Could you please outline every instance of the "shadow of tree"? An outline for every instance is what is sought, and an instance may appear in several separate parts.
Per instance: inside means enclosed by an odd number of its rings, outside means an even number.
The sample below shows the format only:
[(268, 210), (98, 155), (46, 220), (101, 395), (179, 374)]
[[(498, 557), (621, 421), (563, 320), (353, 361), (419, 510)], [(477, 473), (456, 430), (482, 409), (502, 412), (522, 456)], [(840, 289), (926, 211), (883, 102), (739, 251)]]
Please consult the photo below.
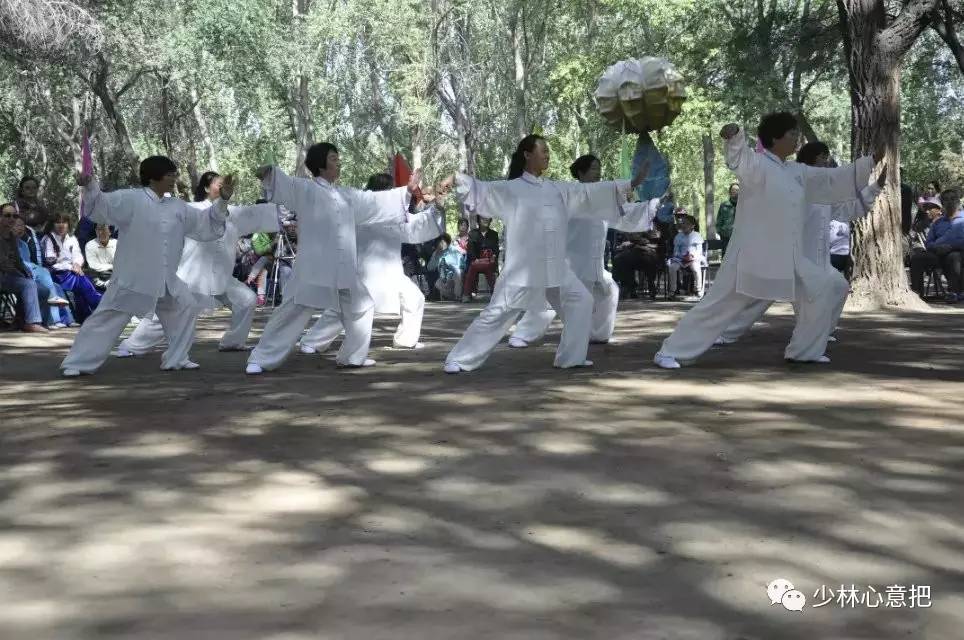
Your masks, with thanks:
[[(635, 303), (622, 309), (616, 344), (592, 348), (595, 370), (561, 371), (550, 368), (558, 326), (544, 344), (522, 351), (500, 348), (481, 371), (451, 378), (439, 370), (444, 354), (478, 310), (474, 305), (429, 305), (422, 351), (387, 351), (395, 322), (378, 320), (375, 344), (378, 368), (338, 372), (329, 356), (293, 356), (281, 372), (252, 379), (241, 375), (245, 354), (218, 354), (215, 339), (226, 323), (223, 314), (202, 320), (194, 355), (202, 370), (161, 374), (158, 355), (108, 363), (98, 375), (67, 382), (54, 376), (68, 342), (66, 334), (42, 342), (12, 333), (0, 336), (2, 364), (0, 455), (0, 638), (305, 638), (596, 638), (749, 639), (953, 638), (964, 621), (964, 526), (960, 499), (964, 469), (964, 437), (959, 406), (963, 331), (960, 312), (846, 317), (830, 367), (791, 366), (780, 359), (793, 320), (781, 306), (741, 344), (712, 351), (692, 367), (670, 373), (652, 368), (650, 358), (685, 306)], [(929, 585), (932, 608), (810, 607), (819, 586), (839, 587)], [(769, 605), (764, 586), (777, 576), (791, 580), (809, 599), (803, 614)]]

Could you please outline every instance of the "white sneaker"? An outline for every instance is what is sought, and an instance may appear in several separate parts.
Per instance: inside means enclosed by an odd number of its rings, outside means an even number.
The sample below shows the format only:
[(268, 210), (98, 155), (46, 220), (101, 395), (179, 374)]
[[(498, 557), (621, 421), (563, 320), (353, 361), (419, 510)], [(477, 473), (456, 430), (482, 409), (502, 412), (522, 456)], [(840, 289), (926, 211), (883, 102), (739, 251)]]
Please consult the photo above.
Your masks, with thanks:
[(665, 369), (678, 369), (682, 367), (677, 360), (671, 356), (667, 356), (661, 353), (657, 353), (654, 358), (654, 363), (659, 367)]
[(71, 369), (63, 369), (62, 372), (63, 377), (77, 377), (81, 375), (80, 371), (76, 369)]
[(508, 346), (511, 348), (518, 348), (516, 349), (526, 348), (529, 346), (528, 342), (516, 337), (510, 337), (508, 341)]
[(56, 323), (50, 328), (57, 329), (62, 329), (67, 328), (67, 325), (63, 323)]
[(132, 352), (126, 350), (118, 348), (111, 354), (118, 358), (130, 358), (136, 355)]
[(446, 362), (443, 368), (444, 372), (448, 374), (457, 374), (463, 371), (459, 364), (454, 363), (450, 363)]
[(303, 343), (299, 343), (299, 349), (301, 353), (310, 355), (317, 353), (317, 349), (308, 345)]
[(372, 367), (376, 365), (376, 361), (370, 358), (366, 358), (362, 364), (349, 364), (337, 363), (338, 368), (365, 368)]
[(838, 339), (834, 336), (832, 335), (828, 337), (828, 343), (834, 343), (838, 342)]
[(252, 363), (248, 363), (244, 372), (249, 375), (258, 375), (263, 373), (263, 369), (260, 365)]
[(196, 370), (200, 368), (199, 364), (189, 360), (182, 364), (180, 368), (186, 370)]
[(732, 344), (736, 342), (736, 340), (731, 340), (727, 339), (720, 335), (714, 342), (714, 346), (723, 346)]

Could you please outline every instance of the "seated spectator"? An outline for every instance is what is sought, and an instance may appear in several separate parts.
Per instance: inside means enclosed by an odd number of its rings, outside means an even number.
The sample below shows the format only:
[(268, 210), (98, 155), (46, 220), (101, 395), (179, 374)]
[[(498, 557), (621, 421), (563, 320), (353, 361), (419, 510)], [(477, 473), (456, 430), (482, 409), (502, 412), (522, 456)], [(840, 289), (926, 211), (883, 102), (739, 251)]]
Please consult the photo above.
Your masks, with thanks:
[(851, 229), (850, 224), (836, 220), (831, 220), (828, 228), (830, 259), (832, 266), (845, 276), (848, 281), (850, 280), (851, 270), (850, 244), (851, 240)]
[(54, 282), (58, 283), (65, 291), (72, 292), (74, 297), (74, 313), (78, 321), (82, 323), (94, 312), (102, 297), (91, 281), (84, 273), (83, 269), (85, 262), (76, 238), (69, 233), (70, 217), (64, 214), (57, 214), (52, 217), (49, 230), (42, 240), (44, 263), (51, 270)]
[[(454, 246), (463, 256), (467, 256), (469, 248), (469, 224), (468, 220), (461, 218), (458, 222), (458, 230)], [(463, 272), (465, 271), (464, 267), (467, 266), (463, 264)]]
[(31, 176), (24, 176), (19, 183), (14, 204), (18, 213), (28, 227), (40, 233), (48, 222), (49, 215), (47, 207), (39, 200), (39, 181)]
[(938, 199), (941, 192), (940, 184), (936, 181), (929, 181), (921, 191), (918, 201), (918, 207), (922, 203), (926, 201)]
[[(943, 216), (934, 221), (926, 235), (924, 249), (912, 252), (910, 259), (911, 289), (923, 297), (924, 292), (923, 279), (924, 273), (939, 268), (943, 270), (948, 282), (947, 300), (952, 303), (957, 302), (961, 293), (961, 252), (959, 247), (964, 247), (964, 229), (958, 228), (964, 225), (964, 215), (960, 210), (960, 196), (955, 190), (945, 190), (940, 197), (940, 206)], [(920, 206), (930, 208), (934, 205), (933, 201), (926, 201)]]
[(27, 235), (28, 228), (20, 218), (16, 218), (14, 222), (13, 233), (18, 240), (18, 246), (21, 258), (30, 271), (38, 287), (38, 301), (40, 305), (44, 327), (59, 329), (76, 325), (69, 307), (69, 303), (63, 290), (58, 283), (53, 282), (50, 272), (38, 263), (34, 262), (28, 247), (24, 239)]
[(655, 301), (657, 294), (656, 282), (665, 260), (659, 231), (654, 229), (643, 233), (621, 234), (622, 240), (616, 243), (612, 259), (613, 269), (612, 274), (620, 289), (620, 298), (637, 297), (636, 272), (642, 272), (646, 280), (650, 299)]
[[(267, 304), (266, 293), (269, 278), (274, 276), (277, 266), (277, 280), (274, 293), (276, 299), (283, 294), (285, 285), (293, 271), (291, 260), (287, 258), (276, 258), (278, 249), (279, 233), (257, 233), (252, 236), (251, 243), (255, 254), (259, 256), (257, 260), (252, 266), (245, 281), (249, 285), (255, 285), (257, 289), (257, 306), (262, 307)], [(284, 223), (285, 228), (292, 250), (295, 251), (296, 233), (296, 225), (293, 221)]]
[(17, 239), (12, 230), (15, 220), (19, 217), (15, 207), (4, 207), (0, 213), (0, 290), (16, 295), (20, 306), (23, 320), (23, 331), (31, 333), (44, 333), (48, 331), (42, 324), (42, 318), (38, 295), (49, 295), (49, 292), (41, 293), (29, 269), (22, 261)]
[(435, 296), (430, 295), (428, 299), (448, 300), (457, 301), (462, 291), (462, 276), (463, 256), (451, 242), (451, 236), (446, 233), (438, 239), (435, 251), (429, 260), (426, 271), (430, 294), (434, 292)]
[(703, 238), (696, 229), (697, 223), (693, 216), (687, 214), (682, 217), (679, 227), (679, 233), (675, 236), (673, 244), (673, 253), (667, 263), (669, 274), (670, 285), (675, 287), (678, 282), (678, 275), (681, 269), (685, 269), (691, 273), (697, 299), (703, 297), (703, 288), (702, 269), (705, 265), (705, 258), (703, 252)]
[(111, 237), (109, 225), (98, 224), (96, 228), (96, 238), (89, 241), (85, 249), (85, 255), (88, 268), (88, 274), (98, 291), (104, 291), (109, 283), (113, 269), (114, 257), (116, 250), (117, 240)]
[(477, 215), (478, 228), (471, 231), (468, 236), (467, 273), (463, 283), (462, 302), (471, 302), (477, 288), (479, 275), (485, 275), (490, 291), (494, 289), (498, 268), (499, 244), (499, 234), (490, 228), (491, 219)]

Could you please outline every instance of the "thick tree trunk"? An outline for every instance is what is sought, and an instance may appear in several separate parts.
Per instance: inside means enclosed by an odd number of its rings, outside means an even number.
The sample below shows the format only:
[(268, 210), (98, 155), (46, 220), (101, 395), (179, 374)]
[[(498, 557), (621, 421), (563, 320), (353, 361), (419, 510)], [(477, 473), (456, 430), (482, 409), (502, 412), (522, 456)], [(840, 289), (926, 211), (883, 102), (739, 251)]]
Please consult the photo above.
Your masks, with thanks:
[(910, 290), (903, 263), (899, 191), (897, 178), (900, 161), (900, 116), (899, 69), (900, 60), (920, 34), (924, 26), (926, 13), (932, 9), (937, 0), (911, 0), (891, 23), (882, 0), (837, 0), (850, 80), (852, 126), (852, 154), (855, 158), (883, 148), (888, 169), (888, 186), (878, 199), (874, 211), (854, 224), (852, 251), (854, 274), (850, 304), (858, 308), (900, 307), (905, 308), (923, 308), (927, 306)]

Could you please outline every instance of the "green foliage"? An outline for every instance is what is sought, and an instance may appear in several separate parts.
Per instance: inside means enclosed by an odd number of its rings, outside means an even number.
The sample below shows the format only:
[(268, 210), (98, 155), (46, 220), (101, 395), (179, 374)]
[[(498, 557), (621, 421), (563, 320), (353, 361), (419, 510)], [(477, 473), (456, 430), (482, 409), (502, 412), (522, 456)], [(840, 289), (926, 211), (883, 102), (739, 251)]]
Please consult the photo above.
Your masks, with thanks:
[[(519, 121), (543, 128), (553, 150), (549, 176), (568, 180), (568, 165), (575, 156), (592, 151), (603, 159), (604, 175), (617, 176), (621, 135), (599, 119), (592, 98), (598, 76), (619, 59), (649, 55), (668, 57), (689, 81), (690, 97), (679, 119), (654, 139), (671, 161), (677, 201), (704, 213), (703, 136), (709, 134), (717, 148), (714, 176), (718, 204), (731, 177), (723, 165), (717, 132), (726, 121), (743, 122), (752, 131), (761, 112), (783, 107), (804, 113), (815, 133), (842, 158), (850, 158), (850, 113), (846, 74), (841, 62), (835, 3), (830, 0), (731, 3), (725, 0), (561, 0), (549, 4), (528, 0), (463, 2), (454, 0), (172, 0), (161, 10), (145, 0), (116, 0), (96, 3), (108, 84), (118, 116), (114, 118), (93, 91), (98, 64), (97, 52), (79, 50), (72, 58), (39, 64), (10, 54), (0, 60), (0, 177), (8, 198), (18, 177), (27, 172), (41, 176), (46, 199), (54, 206), (74, 210), (76, 191), (71, 182), (82, 128), (93, 131), (97, 171), (109, 181), (123, 182), (130, 162), (122, 150), (128, 141), (136, 155), (170, 153), (184, 169), (185, 178), (212, 166), (241, 175), (239, 199), (253, 200), (259, 193), (250, 171), (271, 161), (293, 171), (299, 149), (298, 132), (305, 129), (307, 140), (332, 140), (342, 151), (345, 182), (360, 186), (372, 172), (385, 170), (391, 153), (419, 154), (432, 180), (470, 163), (483, 178), (501, 178), (517, 138)], [(907, 179), (917, 184), (934, 176), (949, 184), (964, 180), (964, 81), (938, 38), (927, 34), (907, 58), (903, 75), (903, 157)], [(513, 48), (513, 26), (518, 34), (520, 80)], [(455, 113), (460, 107), (466, 122), (457, 124)]]

